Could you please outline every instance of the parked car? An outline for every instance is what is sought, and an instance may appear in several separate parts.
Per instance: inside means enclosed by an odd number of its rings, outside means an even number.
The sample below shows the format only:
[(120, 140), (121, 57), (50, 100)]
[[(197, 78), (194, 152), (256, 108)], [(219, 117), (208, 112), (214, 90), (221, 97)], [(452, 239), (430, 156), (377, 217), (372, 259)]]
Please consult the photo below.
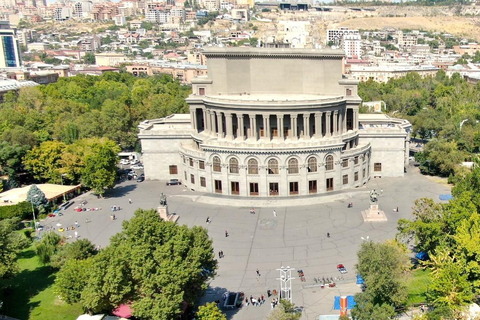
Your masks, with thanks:
[(122, 165), (126, 165), (130, 164), (129, 160), (127, 159), (121, 159), (119, 163)]
[(174, 185), (181, 185), (181, 181), (180, 181), (177, 179), (171, 179), (169, 180), (168, 180), (166, 184), (167, 186)]
[(145, 176), (141, 176), (137, 178), (137, 182), (143, 182), (145, 180)]
[(130, 164), (133, 165), (138, 164), (140, 161), (136, 159), (132, 159), (131, 161), (130, 159)]
[(141, 164), (138, 164), (130, 166), (130, 168), (136, 170), (140, 170), (144, 169), (143, 165)]

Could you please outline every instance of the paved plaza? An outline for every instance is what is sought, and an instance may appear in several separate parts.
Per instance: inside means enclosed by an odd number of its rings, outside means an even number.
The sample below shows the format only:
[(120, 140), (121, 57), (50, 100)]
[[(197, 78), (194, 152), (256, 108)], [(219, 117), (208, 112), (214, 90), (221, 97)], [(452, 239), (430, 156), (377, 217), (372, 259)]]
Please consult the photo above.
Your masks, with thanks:
[[(333, 308), (334, 296), (355, 294), (359, 289), (355, 282), (356, 251), (363, 240), (380, 241), (395, 237), (398, 218), (411, 218), (411, 209), (416, 198), (429, 197), (439, 202), (439, 194), (450, 193), (450, 187), (433, 181), (419, 174), (418, 168), (410, 167), (404, 178), (379, 178), (370, 180), (365, 186), (347, 192), (301, 198), (277, 199), (267, 199), (249, 198), (243, 201), (237, 198), (206, 195), (189, 190), (182, 186), (166, 186), (164, 182), (150, 181), (139, 183), (132, 181), (123, 182), (108, 192), (105, 199), (98, 199), (89, 192), (74, 199), (75, 203), (61, 215), (41, 222), (45, 227), (73, 226), (76, 220), (81, 225), (76, 230), (80, 238), (88, 238), (96, 245), (107, 246), (111, 236), (120, 231), (122, 221), (130, 219), (137, 208), (157, 208), (162, 191), (167, 195), (169, 212), (180, 216), (178, 223), (190, 226), (199, 225), (207, 228), (214, 243), (215, 254), (222, 249), (225, 257), (219, 260), (218, 276), (210, 282), (210, 287), (202, 302), (220, 300), (224, 291), (243, 291), (248, 298), (251, 294), (256, 298), (266, 294), (267, 289), (279, 290), (279, 273), (276, 269), (288, 266), (304, 272), (307, 281), (301, 282), (296, 271), (292, 272), (293, 303), (303, 308), (303, 319), (318, 319), (319, 314), (339, 314)], [(379, 206), (387, 215), (389, 221), (364, 223), (361, 212), (369, 207), (369, 192), (373, 189), (379, 191)], [(270, 311), (270, 298), (265, 304), (257, 307), (252, 306), (226, 311), (229, 319), (265, 319)], [(338, 263), (344, 264), (348, 271), (343, 280), (337, 280), (336, 287), (322, 289), (313, 278), (331, 277), (338, 278), (341, 274), (335, 269)], [(72, 209), (82, 201), (86, 201), (85, 208), (103, 208), (97, 211), (76, 212)], [(115, 212), (116, 220), (110, 220), (111, 208), (114, 204), (122, 209)], [(74, 231), (62, 232), (66, 237), (74, 235)], [(354, 204), (352, 208), (346, 207), (350, 201)], [(255, 208), (255, 214), (250, 213), (251, 207)], [(205, 223), (208, 216), (211, 220), (210, 224)], [(225, 237), (225, 230), (230, 235)], [(399, 212), (392, 211), (398, 207)], [(85, 219), (92, 220), (86, 224)], [(258, 268), (260, 276), (255, 272)]]

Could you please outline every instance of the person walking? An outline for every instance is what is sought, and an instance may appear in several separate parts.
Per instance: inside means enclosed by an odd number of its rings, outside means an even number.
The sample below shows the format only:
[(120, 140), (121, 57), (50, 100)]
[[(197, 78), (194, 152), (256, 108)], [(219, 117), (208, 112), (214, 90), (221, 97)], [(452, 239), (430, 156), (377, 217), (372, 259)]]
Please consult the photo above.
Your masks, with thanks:
[(75, 221), (75, 228), (78, 228), (79, 226), (78, 221)]
[(218, 252), (219, 259), (222, 258), (221, 251)]
[(78, 237), (78, 233), (76, 230), (74, 233), (76, 240)]
[(208, 225), (211, 221), (209, 217), (206, 218), (206, 222)]
[(278, 217), (277, 216), (276, 210), (273, 210), (273, 213), (274, 217)]
[(225, 230), (225, 237), (228, 237), (229, 235), (227, 230)]
[(257, 276), (260, 276), (260, 272), (259, 269), (256, 269), (256, 272)]
[(330, 233), (327, 232), (326, 236), (327, 234), (327, 238), (330, 238)]
[(129, 204), (132, 204), (132, 200), (129, 198), (128, 202), (129, 200)]

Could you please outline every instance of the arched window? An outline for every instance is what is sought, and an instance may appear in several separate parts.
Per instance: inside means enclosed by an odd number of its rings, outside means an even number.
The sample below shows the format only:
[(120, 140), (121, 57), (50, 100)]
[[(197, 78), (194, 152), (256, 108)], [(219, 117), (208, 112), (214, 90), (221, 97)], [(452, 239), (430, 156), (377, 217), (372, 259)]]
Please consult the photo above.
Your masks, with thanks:
[(229, 169), (230, 173), (239, 173), (238, 160), (235, 158), (231, 158), (229, 161)]
[(216, 172), (221, 172), (221, 161), (219, 157), (217, 156), (216, 155), (213, 159), (213, 171)]
[(288, 161), (288, 172), (291, 174), (297, 174), (299, 170), (298, 167), (298, 160), (294, 158), (293, 158)]
[(334, 159), (332, 155), (330, 155), (326, 157), (326, 170), (333, 170), (334, 168)]
[(253, 159), (249, 159), (248, 162), (248, 174), (258, 174), (258, 164), (257, 160)]
[(268, 162), (268, 174), (278, 174), (278, 161), (274, 159), (270, 159)]
[(313, 156), (308, 159), (308, 172), (317, 172), (317, 159)]

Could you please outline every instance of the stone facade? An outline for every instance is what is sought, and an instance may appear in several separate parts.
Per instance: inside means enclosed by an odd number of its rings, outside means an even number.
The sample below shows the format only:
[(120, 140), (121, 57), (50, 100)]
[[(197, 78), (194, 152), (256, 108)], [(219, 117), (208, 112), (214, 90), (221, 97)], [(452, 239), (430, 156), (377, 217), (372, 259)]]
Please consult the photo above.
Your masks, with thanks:
[[(382, 139), (366, 134), (368, 130), (359, 130), (359, 115), (358, 108), (361, 101), (357, 94), (357, 81), (342, 78), (343, 54), (340, 50), (316, 50), (245, 48), (211, 48), (205, 51), (209, 76), (196, 78), (192, 83), (192, 93), (186, 100), (190, 107), (190, 115), (173, 115), (166, 118), (145, 121), (139, 125), (146, 179), (166, 180), (177, 177), (190, 189), (227, 195), (271, 197), (318, 194), (361, 186), (371, 178), (373, 166), (372, 157), (383, 162), (378, 176), (403, 175), (405, 157), (399, 145), (405, 145), (406, 131), (397, 124), (395, 134), (391, 138), (396, 141), (382, 146)], [(388, 156), (372, 155), (372, 144)], [(391, 144), (395, 146), (395, 153), (387, 150)], [(360, 139), (360, 132), (365, 132), (365, 139)], [(401, 153), (400, 160), (390, 161)]]

